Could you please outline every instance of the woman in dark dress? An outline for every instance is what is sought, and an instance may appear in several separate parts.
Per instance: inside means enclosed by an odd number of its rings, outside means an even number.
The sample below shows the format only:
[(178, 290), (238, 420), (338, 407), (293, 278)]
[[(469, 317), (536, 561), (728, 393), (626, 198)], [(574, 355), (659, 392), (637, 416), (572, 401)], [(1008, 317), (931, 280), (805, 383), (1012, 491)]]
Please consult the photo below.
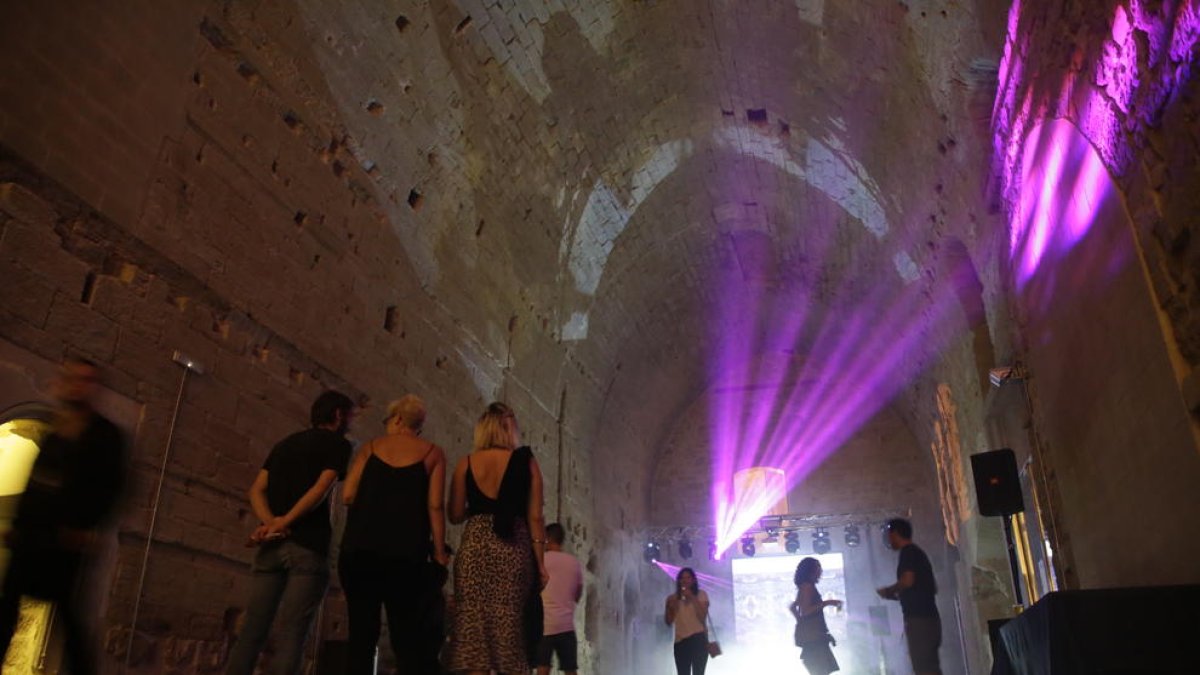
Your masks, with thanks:
[(454, 566), (455, 606), (449, 664), (451, 671), (485, 675), (492, 671), (502, 674), (528, 673), (530, 641), (541, 637), (541, 617), (530, 608), (548, 578), (543, 561), (545, 543), (542, 474), (529, 448), (520, 446), (516, 417), (506, 404), (491, 403), (475, 426), (473, 452), (459, 462), (453, 474), (448, 511), (451, 524), (466, 523)]
[(433, 675), (438, 672), (437, 655), (443, 627), (436, 621), (441, 582), (445, 579), (445, 526), (443, 509), (445, 453), (433, 443), (419, 439), (426, 413), (422, 399), (410, 395), (390, 404), (386, 421), (388, 434), (367, 443), (354, 458), (343, 486), (343, 501), (349, 506), (339, 561), (339, 575), (347, 602), (349, 629), (346, 674), (374, 673), (376, 646), (379, 638), (381, 605), (387, 612), (391, 644), (401, 673)]
[(830, 647), (833, 640), (828, 631), (824, 616), (824, 608), (828, 606), (842, 608), (842, 600), (822, 600), (815, 583), (820, 579), (822, 571), (819, 561), (811, 557), (806, 557), (798, 564), (794, 577), (797, 593), (796, 599), (789, 607), (797, 622), (795, 634), (796, 645), (802, 648), (801, 658), (810, 675), (827, 675), (840, 669)]

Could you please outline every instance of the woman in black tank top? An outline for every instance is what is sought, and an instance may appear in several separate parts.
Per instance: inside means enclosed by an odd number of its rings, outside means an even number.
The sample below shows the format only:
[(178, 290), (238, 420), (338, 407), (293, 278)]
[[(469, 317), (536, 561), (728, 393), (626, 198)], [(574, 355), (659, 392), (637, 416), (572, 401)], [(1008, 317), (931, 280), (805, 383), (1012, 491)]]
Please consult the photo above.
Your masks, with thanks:
[(416, 396), (408, 396), (389, 405), (388, 435), (368, 442), (355, 456), (343, 487), (343, 501), (349, 506), (339, 559), (339, 575), (347, 600), (349, 635), (346, 673), (374, 673), (375, 653), (380, 631), (380, 608), (387, 611), (390, 640), (400, 673), (437, 674), (437, 653), (442, 641), (440, 585), (446, 576), (443, 504), (445, 461), (442, 449), (418, 438), (425, 418), (424, 404)]

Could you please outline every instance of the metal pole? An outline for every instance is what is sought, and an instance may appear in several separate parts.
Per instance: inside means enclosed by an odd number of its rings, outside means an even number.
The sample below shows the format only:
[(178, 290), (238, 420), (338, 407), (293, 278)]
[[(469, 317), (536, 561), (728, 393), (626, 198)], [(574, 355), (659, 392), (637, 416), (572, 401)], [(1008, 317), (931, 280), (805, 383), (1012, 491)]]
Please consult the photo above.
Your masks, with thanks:
[(168, 461), (184, 392), (189, 372), (204, 373), (204, 366), (176, 351), (173, 356), (173, 360), (183, 367), (180, 383), (169, 427), (168, 437), (165, 444), (146, 537), (143, 557), (134, 599), (134, 604), (123, 669), (128, 672), (131, 662), (137, 624), (153, 538)]
[(1015, 544), (1015, 539), (1012, 524), (1013, 515), (1003, 516), (1003, 523), (1012, 577), (1015, 605), (1024, 606), (1023, 595), (1021, 589), (1021, 579)]

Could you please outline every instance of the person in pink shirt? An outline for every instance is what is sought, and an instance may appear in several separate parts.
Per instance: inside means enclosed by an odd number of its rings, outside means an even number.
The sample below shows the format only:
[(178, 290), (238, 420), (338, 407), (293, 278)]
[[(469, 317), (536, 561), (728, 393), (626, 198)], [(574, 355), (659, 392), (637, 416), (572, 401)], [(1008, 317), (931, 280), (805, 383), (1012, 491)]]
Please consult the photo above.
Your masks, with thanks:
[(572, 675), (577, 672), (577, 640), (574, 628), (574, 611), (582, 595), (583, 585), (582, 569), (579, 561), (573, 556), (562, 551), (565, 535), (564, 528), (556, 522), (546, 526), (546, 541), (545, 566), (550, 579), (542, 593), (544, 612), (544, 626), (543, 637), (538, 646), (534, 665), (538, 675), (550, 675), (553, 654), (557, 654), (559, 671)]

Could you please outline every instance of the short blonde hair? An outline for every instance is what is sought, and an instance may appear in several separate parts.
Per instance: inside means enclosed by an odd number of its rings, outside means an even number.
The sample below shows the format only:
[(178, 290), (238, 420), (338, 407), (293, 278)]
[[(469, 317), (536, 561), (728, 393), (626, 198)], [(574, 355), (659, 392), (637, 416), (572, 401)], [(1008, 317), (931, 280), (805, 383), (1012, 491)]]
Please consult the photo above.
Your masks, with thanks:
[(410, 394), (390, 402), (387, 409), (387, 420), (397, 418), (400, 424), (415, 431), (421, 430), (426, 419), (426, 409), (424, 401), (416, 395)]
[(474, 433), (474, 450), (495, 447), (515, 449), (517, 441), (517, 428), (515, 415), (510, 407), (503, 403), (493, 402), (486, 409), (475, 426)]

